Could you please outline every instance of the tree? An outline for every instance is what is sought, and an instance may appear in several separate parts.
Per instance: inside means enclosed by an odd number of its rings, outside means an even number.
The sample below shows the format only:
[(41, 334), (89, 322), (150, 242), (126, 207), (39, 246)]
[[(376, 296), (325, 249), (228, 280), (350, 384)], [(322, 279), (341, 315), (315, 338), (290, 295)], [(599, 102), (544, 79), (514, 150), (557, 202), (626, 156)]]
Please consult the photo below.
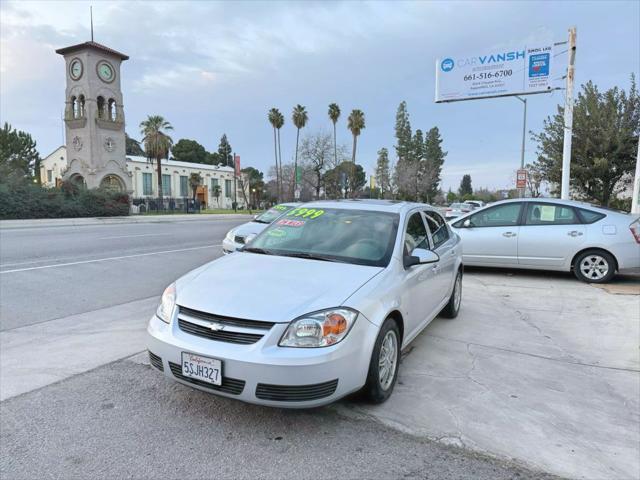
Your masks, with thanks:
[(218, 148), (218, 152), (219, 161), (225, 166), (229, 166), (234, 167), (232, 155), (233, 150), (227, 138), (226, 134), (222, 134)]
[(207, 152), (206, 164), (214, 165), (218, 165), (222, 163), (222, 161), (218, 152), (209, 152), (208, 154)]
[[(365, 116), (363, 112), (358, 109), (353, 109), (348, 118), (348, 127), (351, 132), (353, 137), (352, 160), (352, 167), (356, 168), (355, 167), (356, 163), (356, 155), (357, 139), (361, 132), (365, 127)], [(356, 193), (353, 189), (351, 193)]]
[(472, 195), (473, 193), (471, 178), (472, 177), (468, 174), (464, 174), (462, 178), (458, 192), (459, 196), (460, 197), (464, 197), (466, 195)]
[(411, 127), (405, 101), (402, 101), (397, 108), (395, 129), (396, 143), (395, 148), (398, 159), (394, 174), (394, 182), (396, 185), (399, 197), (403, 199), (408, 199), (415, 198), (415, 191), (416, 187), (415, 180), (418, 174), (418, 166), (413, 160), (413, 140)]
[(336, 125), (341, 113), (340, 107), (335, 103), (331, 103), (328, 108), (328, 115), (333, 124), (333, 129), (334, 151), (334, 162), (337, 166), (338, 163), (337, 156), (337, 144), (336, 129)]
[(408, 159), (412, 150), (412, 134), (411, 125), (409, 119), (409, 115), (406, 108), (406, 102), (402, 101), (399, 105), (396, 115), (395, 134), (397, 142), (395, 147), (397, 156), (399, 161)]
[(28, 133), (14, 129), (6, 121), (0, 132), (0, 182), (14, 183), (27, 181), (34, 177), (38, 183), (40, 179), (39, 165), (40, 161), (40, 156), (36, 148), (36, 143)]
[[(241, 170), (242, 174), (239, 178), (240, 186), (243, 192), (243, 196), (245, 197), (245, 203), (247, 201), (245, 190), (249, 192), (249, 204), (255, 206), (259, 205), (260, 196), (264, 188), (264, 176), (262, 172), (253, 167), (247, 167)], [(246, 184), (244, 183), (246, 178)]]
[(141, 133), (143, 137), (144, 149), (149, 160), (155, 160), (157, 168), (158, 196), (161, 201), (163, 196), (162, 187), (162, 178), (161, 159), (168, 159), (169, 154), (173, 141), (166, 131), (173, 130), (171, 124), (159, 115), (150, 115), (148, 118), (140, 123)]
[(278, 158), (278, 154), (277, 129), (276, 125), (278, 124), (279, 114), (280, 114), (279, 110), (275, 108), (271, 108), (268, 113), (268, 119), (273, 129), (274, 141), (274, 150), (275, 162), (276, 174), (277, 196), (279, 202), (281, 197), (280, 186), (280, 180)]
[(126, 155), (137, 156), (145, 156), (145, 152), (141, 147), (139, 142), (131, 137), (125, 133), (125, 143)]
[[(591, 81), (584, 85), (575, 102), (573, 124), (571, 178), (571, 185), (580, 196), (607, 206), (620, 188), (624, 188), (624, 178), (632, 178), (638, 149), (638, 137), (640, 133), (640, 100), (636, 87), (635, 78), (632, 74), (630, 87), (628, 93), (616, 86), (602, 93)], [(545, 119), (542, 133), (532, 134), (532, 138), (538, 142), (538, 156), (537, 163), (545, 180), (557, 186), (561, 183), (561, 173), (564, 126), (564, 108), (559, 105), (555, 116)]]
[(295, 159), (294, 166), (294, 179), (293, 183), (294, 187), (294, 192), (297, 185), (298, 154), (298, 150), (300, 129), (305, 127), (308, 120), (308, 115), (304, 106), (299, 104), (293, 109), (292, 116), (292, 121), (297, 130), (296, 141)]
[(281, 143), (280, 138), (280, 131), (284, 124), (285, 118), (283, 114), (279, 110), (278, 113), (275, 120), (276, 120), (275, 126), (277, 130), (278, 151), (279, 163), (277, 170), (280, 179), (279, 186), (280, 197), (278, 197), (278, 202), (284, 194), (283, 186), (282, 167)]
[(220, 185), (214, 185), (212, 188), (212, 194), (216, 199), (216, 203), (219, 208), (219, 198), (221, 194), (221, 189)]
[(192, 190), (192, 197), (194, 202), (195, 202), (197, 194), (197, 187), (202, 184), (202, 178), (200, 174), (196, 172), (194, 172), (190, 174), (189, 179), (189, 183)]
[(457, 197), (457, 196), (449, 187), (449, 189), (446, 196), (446, 201), (449, 205), (450, 204), (456, 201)]
[(173, 159), (178, 161), (203, 164), (208, 163), (209, 155), (204, 147), (195, 140), (185, 139), (181, 139), (174, 144), (171, 150)]
[[(300, 147), (300, 156), (301, 162), (311, 174), (311, 179), (307, 181), (314, 190), (316, 199), (320, 199), (320, 193), (322, 186), (322, 178), (331, 157), (333, 153), (337, 156), (337, 148), (332, 152), (331, 136), (322, 132), (304, 138)], [(309, 177), (306, 175), (302, 177), (306, 180)]]
[(380, 189), (381, 197), (385, 199), (385, 194), (389, 195), (391, 188), (391, 184), (389, 164), (388, 151), (386, 148), (382, 148), (377, 152), (378, 156), (376, 164), (375, 175), (378, 188)]
[(531, 197), (536, 198), (541, 196), (541, 187), (544, 180), (544, 174), (539, 163), (535, 162), (526, 165), (525, 168), (527, 171), (527, 186), (529, 193)]
[(353, 165), (353, 163), (348, 161), (343, 161), (336, 167), (327, 171), (323, 177), (326, 195), (330, 198), (338, 198), (344, 196), (345, 199), (350, 195), (355, 197), (357, 192), (359, 192), (366, 183), (366, 175), (361, 165)]
[(423, 184), (423, 194), (424, 200), (428, 203), (432, 203), (440, 191), (439, 185), (441, 180), (441, 172), (447, 152), (442, 150), (442, 139), (440, 135), (438, 127), (433, 127), (427, 133), (425, 139), (425, 146), (424, 150), (425, 160)]
[(410, 157), (410, 161), (415, 164), (414, 168), (415, 174), (413, 178), (414, 184), (413, 198), (416, 202), (420, 200), (422, 191), (424, 187), (423, 183), (426, 176), (425, 167), (425, 149), (423, 133), (421, 129), (417, 129), (412, 140), (412, 151)]

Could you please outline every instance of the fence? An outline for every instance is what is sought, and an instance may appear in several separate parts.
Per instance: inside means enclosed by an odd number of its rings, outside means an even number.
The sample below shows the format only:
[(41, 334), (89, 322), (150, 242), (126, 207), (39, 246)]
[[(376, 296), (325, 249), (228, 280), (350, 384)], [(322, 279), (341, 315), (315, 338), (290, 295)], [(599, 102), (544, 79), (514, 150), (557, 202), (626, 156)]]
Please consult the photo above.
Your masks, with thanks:
[(172, 197), (154, 198), (145, 197), (141, 198), (132, 198), (132, 214), (161, 213), (171, 214), (172, 213), (200, 213), (201, 209), (201, 203), (197, 200), (186, 197)]

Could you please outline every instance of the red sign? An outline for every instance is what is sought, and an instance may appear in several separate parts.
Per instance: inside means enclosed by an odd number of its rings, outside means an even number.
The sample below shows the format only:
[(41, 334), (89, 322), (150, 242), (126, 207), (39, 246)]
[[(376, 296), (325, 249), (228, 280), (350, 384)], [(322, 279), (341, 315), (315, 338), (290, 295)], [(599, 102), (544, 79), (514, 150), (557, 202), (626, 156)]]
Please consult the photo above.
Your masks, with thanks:
[(526, 188), (527, 176), (528, 172), (524, 169), (520, 169), (517, 171), (517, 175), (516, 188), (521, 189), (522, 189)]
[(235, 174), (236, 176), (240, 176), (241, 171), (240, 162), (240, 157), (239, 155), (235, 155), (234, 159), (235, 169)]

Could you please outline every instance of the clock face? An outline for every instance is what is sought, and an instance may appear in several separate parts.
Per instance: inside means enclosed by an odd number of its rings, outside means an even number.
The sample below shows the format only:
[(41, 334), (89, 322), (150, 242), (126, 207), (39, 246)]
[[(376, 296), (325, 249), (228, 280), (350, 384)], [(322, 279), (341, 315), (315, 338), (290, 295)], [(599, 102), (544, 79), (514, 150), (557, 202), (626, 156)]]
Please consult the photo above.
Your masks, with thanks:
[(105, 61), (100, 61), (97, 66), (97, 72), (99, 77), (104, 81), (109, 83), (113, 81), (115, 77), (115, 73), (113, 68), (110, 64)]
[(77, 80), (82, 76), (83, 70), (83, 65), (81, 61), (81, 60), (77, 59), (73, 59), (70, 65), (70, 75), (72, 79)]

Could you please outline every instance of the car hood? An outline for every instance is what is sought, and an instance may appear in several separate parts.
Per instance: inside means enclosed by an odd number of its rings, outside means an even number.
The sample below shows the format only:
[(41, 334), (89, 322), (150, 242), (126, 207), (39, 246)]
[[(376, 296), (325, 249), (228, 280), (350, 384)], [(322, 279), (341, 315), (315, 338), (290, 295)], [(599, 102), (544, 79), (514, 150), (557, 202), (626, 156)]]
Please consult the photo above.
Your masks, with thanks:
[(275, 322), (288, 322), (306, 313), (339, 306), (360, 287), (383, 269), (375, 267), (261, 254), (238, 252), (218, 259), (186, 275), (177, 281), (177, 304), (189, 308), (228, 317)]
[(257, 234), (263, 231), (268, 225), (261, 223), (252, 221), (241, 225), (233, 229), (234, 235), (245, 237), (251, 234)]

